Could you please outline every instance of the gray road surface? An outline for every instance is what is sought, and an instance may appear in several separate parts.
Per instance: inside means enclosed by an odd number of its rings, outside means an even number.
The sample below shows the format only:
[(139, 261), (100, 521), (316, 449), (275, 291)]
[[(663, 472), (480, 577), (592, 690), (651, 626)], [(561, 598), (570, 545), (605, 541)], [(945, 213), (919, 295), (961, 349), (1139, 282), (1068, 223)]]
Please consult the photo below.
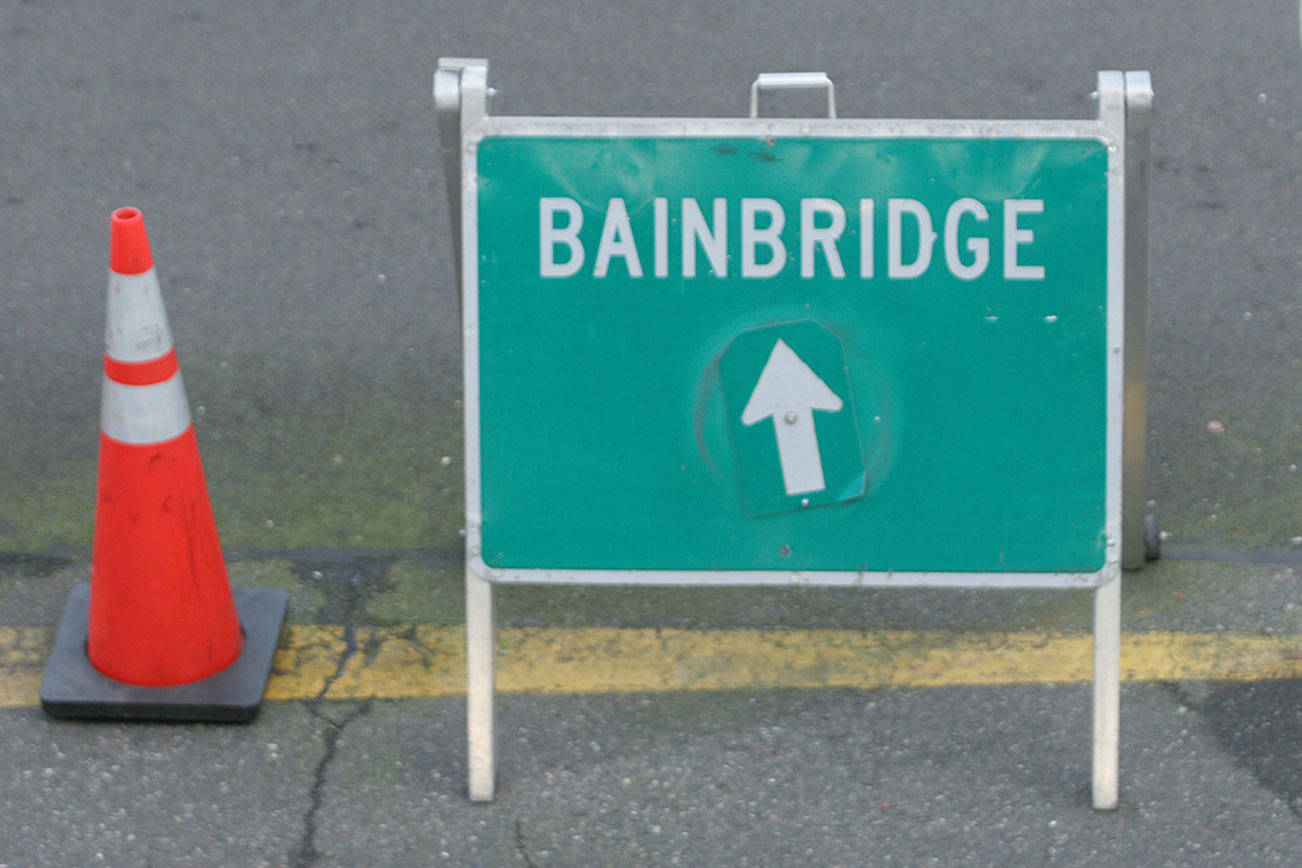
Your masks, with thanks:
[[(298, 622), (373, 620), (301, 577), (317, 573), (352, 588), (388, 588), (394, 565), (411, 564), (437, 597), (455, 600), (461, 504), (459, 343), (446, 206), (429, 85), (438, 55), (488, 56), (500, 114), (741, 116), (756, 72), (821, 68), (834, 78), (842, 117), (1090, 117), (1097, 69), (1150, 69), (1157, 91), (1151, 214), (1150, 491), (1177, 559), (1128, 582), (1128, 627), (1302, 633), (1295, 608), (1302, 521), (1302, 245), (1296, 199), (1302, 174), (1302, 84), (1296, 3), (1025, 3), (563, 3), (1, 3), (0, 20), (0, 476), (0, 625), (51, 625), (69, 584), (84, 579), (91, 529), (108, 214), (126, 203), (144, 209), (188, 387), (219, 523), (240, 581), (256, 584), (263, 561), (294, 563)], [(248, 728), (55, 724), (34, 708), (0, 709), (0, 865), (79, 864), (885, 864), (1297, 864), (1302, 861), (1297, 681), (1251, 684), (1134, 684), (1123, 693), (1122, 809), (1102, 816), (1088, 809), (1087, 690), (1074, 686), (504, 699), (500, 751), (510, 770), (495, 806), (466, 804), (461, 700), (271, 703)], [(733, 609), (670, 607), (671, 621), (688, 626), (816, 625), (982, 629), (1086, 627), (1079, 604), (1065, 613), (1040, 597), (869, 594), (859, 599), (747, 596)], [(567, 614), (504, 600), (504, 620), (621, 623), (628, 597), (571, 595)], [(387, 610), (390, 622), (426, 622), (419, 593)]]

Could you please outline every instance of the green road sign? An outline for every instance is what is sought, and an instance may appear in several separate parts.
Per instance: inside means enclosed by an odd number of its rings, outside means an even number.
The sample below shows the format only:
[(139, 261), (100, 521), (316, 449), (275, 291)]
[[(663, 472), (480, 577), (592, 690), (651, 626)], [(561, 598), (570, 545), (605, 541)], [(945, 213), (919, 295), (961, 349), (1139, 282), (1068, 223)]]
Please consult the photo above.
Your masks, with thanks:
[(825, 573), (1097, 573), (1107, 553), (1116, 409), (1108, 394), (1119, 381), (1118, 302), (1110, 281), (1110, 165), (1114, 161), (1098, 124), (1024, 123), (1014, 131), (952, 125), (939, 137), (838, 127), (835, 135), (799, 134), (795, 122), (767, 127), (790, 135), (702, 134), (653, 127), (499, 120), (475, 142), (469, 176), (467, 281), (468, 453), (472, 536), (489, 571), (780, 571)]

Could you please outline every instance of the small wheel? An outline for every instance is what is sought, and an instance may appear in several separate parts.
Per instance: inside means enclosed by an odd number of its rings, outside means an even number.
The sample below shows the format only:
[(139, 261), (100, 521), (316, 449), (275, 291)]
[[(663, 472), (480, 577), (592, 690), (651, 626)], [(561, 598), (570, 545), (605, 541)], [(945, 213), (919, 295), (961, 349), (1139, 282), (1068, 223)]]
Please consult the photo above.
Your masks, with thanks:
[(1161, 534), (1157, 516), (1153, 513), (1146, 513), (1144, 519), (1144, 526), (1145, 534), (1144, 538), (1145, 560), (1150, 561), (1158, 560), (1161, 555)]

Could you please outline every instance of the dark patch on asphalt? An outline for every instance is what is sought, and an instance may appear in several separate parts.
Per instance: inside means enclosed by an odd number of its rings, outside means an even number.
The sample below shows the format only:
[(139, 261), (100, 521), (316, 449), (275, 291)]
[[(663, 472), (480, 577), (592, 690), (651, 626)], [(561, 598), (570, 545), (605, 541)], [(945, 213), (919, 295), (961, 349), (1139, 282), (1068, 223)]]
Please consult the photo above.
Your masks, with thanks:
[(325, 603), (314, 616), (315, 623), (353, 625), (371, 599), (393, 588), (393, 582), (389, 578), (389, 571), (398, 558), (391, 554), (371, 555), (367, 554), (351, 558), (322, 558), (306, 557), (292, 560), (292, 567), (297, 579), (307, 586), (319, 589), (324, 595)]
[(352, 563), (363, 560), (377, 561), (387, 559), (391, 562), (405, 560), (441, 567), (460, 563), (463, 556), (462, 549), (458, 546), (434, 549), (398, 548), (351, 548), (309, 547), (281, 548), (242, 546), (227, 549), (225, 553), (227, 563), (269, 560), (287, 560), (297, 564), (310, 562), (317, 567), (321, 564)]
[(1265, 564), (1302, 564), (1302, 547), (1287, 549), (1256, 549), (1244, 551), (1221, 551), (1174, 547), (1163, 545), (1162, 559), (1167, 560), (1192, 561), (1201, 561), (1223, 563)]
[(55, 554), (27, 553), (18, 552), (14, 553), (0, 552), (0, 570), (17, 570), (30, 577), (46, 577), (74, 562), (74, 558)]
[(1237, 761), (1251, 772), (1261, 784), (1287, 803), (1297, 817), (1302, 818), (1302, 678), (1244, 683), (1228, 683), (1218, 688), (1198, 707), (1218, 740)]

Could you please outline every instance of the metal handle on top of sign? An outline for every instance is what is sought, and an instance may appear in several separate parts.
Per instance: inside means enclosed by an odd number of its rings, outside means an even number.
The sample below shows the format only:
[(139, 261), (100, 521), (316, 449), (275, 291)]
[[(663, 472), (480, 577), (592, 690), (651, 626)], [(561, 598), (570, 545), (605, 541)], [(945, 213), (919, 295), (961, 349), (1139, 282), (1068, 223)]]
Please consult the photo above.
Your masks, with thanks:
[[(609, 119), (489, 118), (486, 60), (445, 58), (433, 80), (450, 206), (457, 275), (464, 300), (466, 351), (466, 557), (468, 782), (471, 801), (491, 801), (495, 795), (493, 582), (541, 582), (685, 584), (773, 583), (782, 577), (749, 564), (731, 573), (714, 573), (692, 566), (657, 567), (640, 561), (619, 570), (593, 570), (581, 558), (567, 569), (541, 568), (531, 562), (501, 570), (485, 562), (480, 438), (486, 428), (480, 404), (481, 331), (490, 321), (479, 318), (481, 265), (496, 266), (494, 239), (482, 223), (480, 173), (487, 171), (482, 149), (486, 136), (512, 136), (549, 155), (548, 132), (573, 140), (592, 137), (646, 136), (656, 123), (646, 118), (623, 124)], [(914, 122), (908, 136), (942, 138), (963, 127), (974, 140), (992, 135), (1031, 136), (1024, 130), (1038, 124), (1055, 135), (1104, 137), (1112, 154), (1108, 198), (1108, 286), (1121, 288), (1115, 311), (1121, 322), (1113, 357), (1122, 360), (1109, 370), (1109, 435), (1108, 493), (1107, 566), (1096, 575), (1093, 635), (1093, 805), (1100, 810), (1117, 806), (1120, 657), (1120, 571), (1156, 557), (1155, 530), (1143, 513), (1147, 247), (1146, 240), (1148, 133), (1153, 89), (1146, 73), (1100, 72), (1098, 80), (1098, 122), (1063, 134), (1039, 121), (1013, 122)], [(1002, 574), (977, 566), (972, 573), (844, 573), (792, 572), (790, 581), (812, 584), (858, 584), (975, 587), (1073, 587), (1063, 576)], [(762, 73), (750, 87), (750, 118), (757, 120), (762, 92), (824, 89), (828, 118), (836, 118), (834, 85), (826, 73)], [(609, 246), (595, 258), (637, 260), (623, 199), (611, 199), (620, 205), (603, 233)], [(681, 121), (664, 135), (741, 135), (749, 121)], [(553, 223), (554, 248), (541, 254), (558, 274), (567, 264), (555, 259), (557, 249), (583, 252), (576, 229)], [(661, 276), (665, 242), (656, 237), (653, 269)], [(656, 225), (668, 226), (666, 199), (655, 200)], [(856, 121), (846, 121), (827, 129), (844, 137)], [(803, 414), (789, 411), (783, 419), (795, 430)], [(791, 121), (769, 118), (766, 128), (780, 129)], [(569, 200), (548, 199), (549, 207), (564, 208)], [(714, 154), (735, 154), (726, 147), (711, 147)], [(503, 364), (491, 355), (488, 364)]]
[(759, 118), (759, 100), (761, 91), (825, 90), (827, 102), (827, 118), (836, 119), (835, 95), (834, 84), (826, 72), (787, 72), (785, 73), (760, 73), (751, 86), (749, 114), (749, 118)]

